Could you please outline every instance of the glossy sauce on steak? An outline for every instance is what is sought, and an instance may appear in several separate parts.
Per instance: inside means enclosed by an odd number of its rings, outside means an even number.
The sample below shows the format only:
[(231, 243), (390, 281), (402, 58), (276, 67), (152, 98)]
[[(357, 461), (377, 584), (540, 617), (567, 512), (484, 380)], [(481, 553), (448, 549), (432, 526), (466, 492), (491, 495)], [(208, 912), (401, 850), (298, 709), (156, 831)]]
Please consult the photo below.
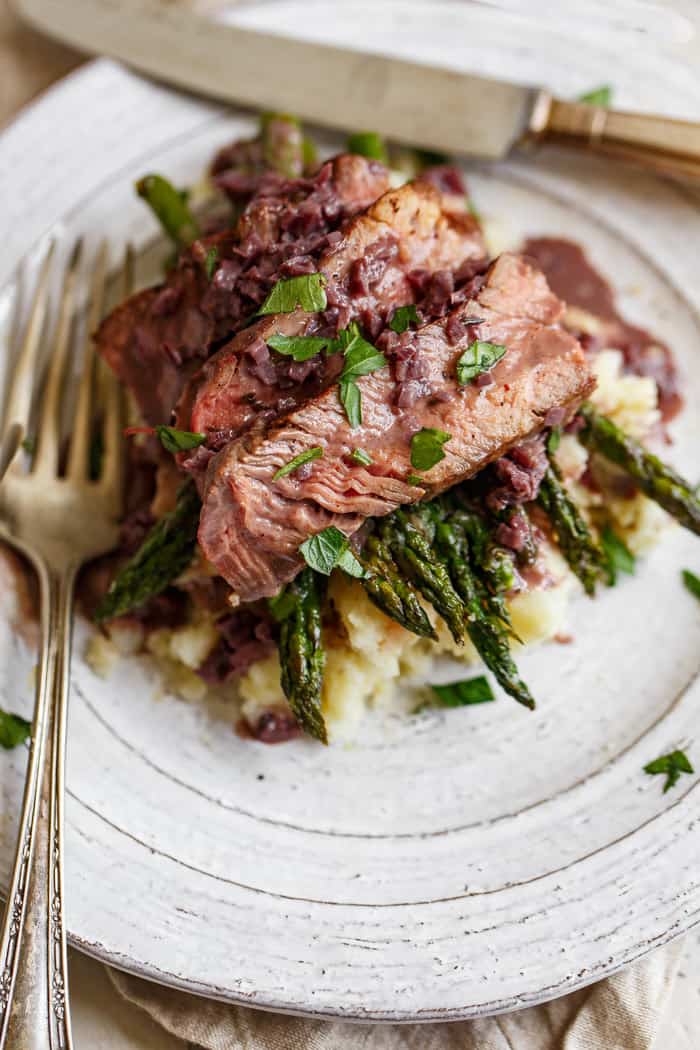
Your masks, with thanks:
[(434, 294), (437, 279), (448, 286), (448, 303), (454, 288), (455, 272), (464, 279), (484, 263), (486, 251), (479, 225), (463, 204), (461, 212), (445, 209), (442, 195), (426, 182), (418, 182), (384, 194), (363, 214), (352, 220), (343, 231), (342, 239), (328, 249), (318, 263), (318, 270), (325, 275), (328, 308), (321, 314), (296, 313), (265, 318), (240, 333), (210, 359), (188, 383), (176, 411), (179, 428), (209, 435), (214, 446), (223, 438), (231, 439), (252, 423), (263, 424), (275, 413), (287, 411), (320, 391), (337, 376), (343, 360), (337, 355), (319, 355), (305, 362), (296, 362), (269, 349), (265, 343), (273, 334), (334, 336), (353, 320), (358, 320), (369, 337), (377, 336), (398, 306), (424, 301)]
[[(346, 220), (363, 211), (389, 188), (389, 174), (383, 164), (347, 153), (325, 163), (312, 178), (286, 179), (276, 176), (263, 183), (243, 213), (236, 229), (198, 239), (182, 254), (164, 284), (131, 297), (104, 320), (96, 333), (97, 347), (120, 379), (131, 390), (147, 423), (167, 423), (186, 380), (210, 354), (212, 348), (244, 325), (279, 278), (316, 271), (318, 258), (340, 235), (339, 230)], [(207, 259), (215, 252), (215, 267), (211, 279), (207, 272)]]
[[(446, 316), (400, 338), (387, 366), (357, 381), (362, 394), (362, 426), (351, 429), (334, 385), (263, 430), (249, 432), (226, 446), (209, 464), (198, 540), (205, 554), (243, 602), (274, 594), (304, 565), (297, 549), (304, 540), (331, 524), (352, 535), (367, 517), (386, 515), (399, 506), (430, 497), (472, 475), (523, 440), (541, 431), (553, 412), (563, 421), (593, 389), (594, 382), (579, 342), (558, 324), (565, 307), (549, 288), (543, 274), (518, 255), (504, 254), (493, 263), (473, 295)], [(475, 338), (507, 346), (507, 351), (490, 374), (491, 383), (457, 384), (456, 362)], [(444, 430), (452, 436), (444, 446), (445, 458), (424, 474), (422, 484), (411, 483), (410, 438), (423, 427)], [(397, 399), (396, 365), (400, 350), (410, 344), (422, 363), (424, 391), (409, 408), (402, 408)], [(320, 445), (324, 454), (300, 472), (273, 481), (273, 474), (302, 452)], [(373, 458), (368, 467), (357, 465), (349, 456), (359, 446)], [(483, 321), (477, 326), (465, 323), (476, 316)]]

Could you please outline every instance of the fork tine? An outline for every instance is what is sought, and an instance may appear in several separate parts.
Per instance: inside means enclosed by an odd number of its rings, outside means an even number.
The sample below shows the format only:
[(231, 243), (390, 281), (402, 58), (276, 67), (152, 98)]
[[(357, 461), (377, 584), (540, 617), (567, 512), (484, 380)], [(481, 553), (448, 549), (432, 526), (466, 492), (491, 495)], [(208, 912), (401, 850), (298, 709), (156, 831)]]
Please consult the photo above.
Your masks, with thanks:
[(76, 278), (82, 250), (82, 239), (78, 239), (74, 246), (65, 275), (61, 295), (58, 320), (46, 386), (40, 410), (37, 447), (33, 468), (34, 472), (49, 477), (57, 475), (59, 460), (60, 418), (62, 387), (67, 363), (71, 329), (73, 318)]
[[(102, 395), (104, 448), (100, 484), (105, 499), (110, 502), (112, 511), (115, 516), (121, 512), (123, 495), (125, 465), (124, 461), (123, 432), (125, 405), (124, 393), (118, 380), (103, 360), (99, 359), (98, 366)], [(122, 274), (121, 298), (125, 299), (132, 294), (134, 279), (134, 254), (132, 246), (128, 244), (126, 248)]]
[(83, 352), (82, 371), (75, 414), (67, 468), (67, 476), (70, 480), (77, 481), (85, 480), (89, 475), (89, 463), (94, 421), (93, 414), (93, 389), (95, 385), (95, 356), (93, 334), (102, 317), (107, 256), (107, 242), (103, 239), (96, 258), (91, 280)]
[(49, 296), (49, 277), (56, 241), (51, 240), (41, 266), (23, 342), (12, 375), (6, 400), (5, 425), (0, 450), (0, 478), (5, 473), (27, 431), (29, 423), (37, 360), (37, 352), (40, 342)]

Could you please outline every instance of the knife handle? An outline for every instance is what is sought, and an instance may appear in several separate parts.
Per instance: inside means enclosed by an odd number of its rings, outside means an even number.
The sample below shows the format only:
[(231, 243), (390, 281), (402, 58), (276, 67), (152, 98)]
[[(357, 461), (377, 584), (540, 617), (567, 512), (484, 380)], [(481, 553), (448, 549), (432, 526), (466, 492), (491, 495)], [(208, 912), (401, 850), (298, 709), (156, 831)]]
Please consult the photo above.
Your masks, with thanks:
[(584, 103), (559, 100), (542, 90), (537, 96), (530, 121), (527, 138), (539, 141), (555, 142), (568, 146), (587, 149), (635, 162), (662, 174), (700, 178), (700, 124), (676, 119), (617, 111)]

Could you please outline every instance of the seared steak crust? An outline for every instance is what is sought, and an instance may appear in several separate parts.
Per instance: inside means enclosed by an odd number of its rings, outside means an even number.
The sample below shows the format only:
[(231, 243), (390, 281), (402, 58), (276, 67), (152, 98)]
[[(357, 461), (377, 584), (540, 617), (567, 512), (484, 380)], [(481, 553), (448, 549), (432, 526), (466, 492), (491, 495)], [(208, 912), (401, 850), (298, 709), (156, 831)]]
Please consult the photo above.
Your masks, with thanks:
[[(352, 535), (367, 517), (386, 515), (399, 506), (430, 497), (472, 475), (522, 441), (542, 430), (554, 412), (562, 422), (590, 392), (595, 384), (578, 341), (558, 325), (564, 306), (549, 288), (543, 275), (519, 255), (504, 254), (491, 265), (480, 288), (447, 316), (400, 337), (389, 365), (357, 381), (362, 393), (363, 424), (352, 430), (333, 386), (265, 428), (252, 431), (229, 443), (209, 464), (199, 538), (204, 553), (243, 601), (274, 595), (303, 565), (297, 549), (304, 540), (331, 524)], [(490, 374), (491, 383), (457, 384), (456, 362), (475, 337), (507, 346), (507, 351)], [(411, 436), (423, 427), (444, 430), (452, 436), (444, 446), (445, 458), (414, 483), (410, 454)], [(403, 409), (396, 396), (396, 363), (408, 347), (422, 360), (422, 396)], [(298, 454), (319, 445), (325, 454), (301, 470), (273, 482), (274, 473)], [(368, 467), (357, 465), (350, 457), (358, 446), (373, 458)], [(464, 323), (475, 316), (483, 320), (477, 326)]]
[(485, 246), (477, 221), (463, 208), (461, 213), (445, 210), (442, 196), (428, 183), (416, 182), (387, 193), (347, 225), (339, 242), (325, 251), (317, 267), (325, 275), (328, 308), (322, 315), (296, 313), (265, 318), (243, 331), (219, 351), (189, 380), (177, 409), (177, 426), (213, 437), (214, 445), (221, 434), (233, 437), (255, 421), (257, 425), (317, 394), (335, 378), (342, 363), (335, 355), (318, 357), (299, 363), (267, 349), (266, 340), (276, 333), (288, 335), (332, 335), (356, 318), (370, 336), (378, 334), (397, 307), (418, 301), (434, 292), (431, 277), (446, 274), (452, 294), (454, 270), (466, 274), (484, 262)]
[[(389, 187), (389, 172), (379, 163), (354, 155), (342, 155), (324, 164), (312, 178), (286, 180), (276, 177), (263, 185), (242, 214), (237, 229), (197, 240), (182, 254), (164, 284), (131, 297), (104, 320), (95, 335), (98, 348), (114, 371), (134, 395), (147, 422), (167, 423), (185, 382), (216, 345), (240, 329), (259, 306), (277, 279), (315, 271), (318, 257), (340, 236), (339, 229), (347, 219), (363, 211)], [(207, 259), (215, 255), (214, 274), (207, 274)]]

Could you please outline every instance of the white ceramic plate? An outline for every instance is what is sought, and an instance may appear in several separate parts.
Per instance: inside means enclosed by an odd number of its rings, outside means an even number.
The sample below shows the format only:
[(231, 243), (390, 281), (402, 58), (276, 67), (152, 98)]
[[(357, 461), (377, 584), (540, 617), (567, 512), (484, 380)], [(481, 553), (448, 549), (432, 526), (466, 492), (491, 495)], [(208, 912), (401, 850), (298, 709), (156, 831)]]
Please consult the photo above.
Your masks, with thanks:
[[(679, 586), (680, 567), (700, 567), (700, 542), (676, 528), (631, 579), (592, 604), (580, 599), (571, 612), (574, 645), (542, 647), (519, 660), (540, 704), (533, 715), (503, 697), (495, 704), (401, 720), (368, 718), (361, 744), (327, 750), (303, 740), (275, 748), (241, 740), (210, 711), (161, 694), (151, 666), (134, 660), (105, 683), (80, 658), (87, 629), (77, 631), (68, 759), (67, 910), (72, 943), (112, 964), (193, 991), (271, 1009), (364, 1019), (403, 1020), (473, 1017), (547, 999), (603, 976), (695, 924), (700, 912), (700, 799), (696, 777), (685, 777), (672, 793), (641, 772), (646, 761), (684, 745), (700, 770), (697, 718), (700, 608)], [(162, 170), (181, 183), (193, 179), (216, 146), (250, 127), (250, 121), (147, 83), (101, 61), (65, 81), (23, 115), (0, 139), (0, 198), (3, 202), (0, 319), (6, 330), (17, 299), (15, 265), (29, 251), (29, 274), (43, 238), (52, 231), (64, 246), (81, 230), (92, 245), (106, 232), (117, 250), (128, 237), (145, 246), (155, 230), (130, 186), (146, 170)], [(473, 194), (484, 215), (500, 215), (509, 238), (546, 231), (578, 238), (620, 289), (628, 316), (659, 331), (677, 351), (689, 408), (674, 429), (673, 461), (694, 477), (698, 468), (700, 376), (697, 263), (699, 216), (690, 198), (671, 184), (550, 151), (536, 160), (469, 170)], [(562, 55), (562, 35), (577, 29), (575, 13), (553, 15), (544, 29), (482, 6), (403, 4), (371, 5), (377, 43), (531, 81), (541, 79), (570, 94), (610, 78), (609, 49), (627, 54), (619, 27)], [(613, 69), (623, 102), (700, 115), (700, 84), (678, 58), (671, 64), (639, 46)], [(2, 588), (5, 610), (0, 619), (0, 703), (29, 713), (33, 652), (18, 628), (11, 581)], [(25, 758), (21, 751), (1, 755), (0, 879), (7, 880)], [(237, 17), (293, 29), (300, 5), (271, 3)], [(350, 35), (368, 4), (337, 4), (336, 33)], [(688, 24), (667, 19), (661, 38), (675, 48)], [(653, 98), (640, 92), (653, 73)]]

